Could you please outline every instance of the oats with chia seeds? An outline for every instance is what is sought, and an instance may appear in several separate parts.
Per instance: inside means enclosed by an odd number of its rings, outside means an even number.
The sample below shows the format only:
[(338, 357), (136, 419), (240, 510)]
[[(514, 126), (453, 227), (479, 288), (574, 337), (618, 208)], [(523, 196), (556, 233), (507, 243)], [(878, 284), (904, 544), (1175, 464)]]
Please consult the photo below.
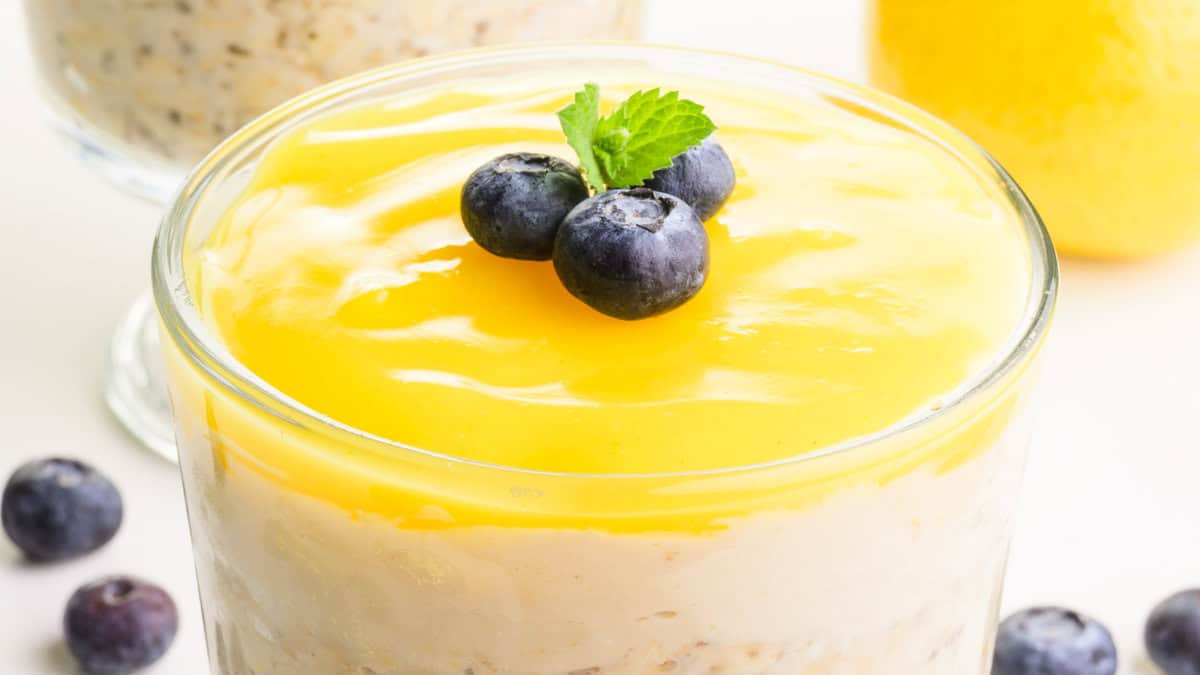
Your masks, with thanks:
[(65, 105), (72, 116), (138, 152), (176, 163), (193, 163), (240, 126), (279, 103), (319, 84), (387, 63), (457, 49), (515, 42), (638, 37), (641, 21), (641, 0), (225, 0), (27, 0), (25, 5), (35, 58), (49, 93)]

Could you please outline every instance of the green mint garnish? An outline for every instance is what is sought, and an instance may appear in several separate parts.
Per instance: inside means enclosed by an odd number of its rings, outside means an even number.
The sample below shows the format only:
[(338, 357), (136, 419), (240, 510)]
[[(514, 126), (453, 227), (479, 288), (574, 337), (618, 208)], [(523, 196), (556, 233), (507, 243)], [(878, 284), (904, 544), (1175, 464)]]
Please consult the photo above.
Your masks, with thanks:
[(659, 88), (634, 93), (607, 116), (599, 116), (599, 86), (590, 83), (575, 95), (574, 102), (558, 112), (560, 124), (569, 144), (578, 155), (581, 168), (590, 186), (598, 192), (607, 188), (624, 188), (640, 185), (658, 170), (671, 166), (673, 158), (707, 138), (716, 128), (698, 103), (680, 98), (677, 90), (662, 95)]
[(599, 122), (599, 85), (588, 83), (583, 91), (576, 93), (574, 102), (557, 113), (563, 131), (567, 138), (569, 144), (579, 157), (581, 168), (591, 187), (598, 191), (604, 190), (604, 182), (601, 171), (593, 151), (593, 142)]

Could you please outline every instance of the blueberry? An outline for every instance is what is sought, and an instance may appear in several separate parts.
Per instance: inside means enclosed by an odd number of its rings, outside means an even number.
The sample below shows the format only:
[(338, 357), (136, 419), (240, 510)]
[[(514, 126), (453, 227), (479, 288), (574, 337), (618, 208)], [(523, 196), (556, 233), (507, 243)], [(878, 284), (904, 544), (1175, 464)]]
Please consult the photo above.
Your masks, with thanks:
[(1108, 630), (1096, 621), (1073, 611), (1056, 607), (1037, 607), (1018, 612), (1004, 620), (999, 626), (991, 675), (1114, 675), (1117, 667), (1116, 647)]
[(467, 231), (481, 247), (498, 256), (529, 260), (547, 260), (551, 258), (556, 234), (562, 220), (571, 209), (588, 197), (588, 191), (578, 169), (565, 161), (551, 156), (529, 153), (512, 153), (493, 159), (472, 173), (462, 188), (461, 213)]
[(1174, 594), (1154, 608), (1146, 622), (1144, 639), (1147, 650), (1153, 661), (1168, 675), (1200, 675), (1200, 589), (1191, 589)]
[(16, 470), (6, 485), (0, 505), (0, 519), (7, 534), (31, 561), (45, 562), (66, 559), (92, 552), (111, 540), (122, 523), (123, 508), (120, 494), (111, 481), (91, 467), (78, 461), (58, 457), (27, 463)]
[(116, 576), (99, 580), (79, 588), (69, 600), (64, 617), (64, 629), (67, 646), (85, 672), (100, 675), (121, 675), (134, 672), (159, 660), (172, 643), (178, 628), (177, 609), (170, 595), (156, 585), (128, 577)]
[(570, 293), (598, 311), (617, 318), (629, 320), (646, 318), (673, 309), (693, 297), (705, 282), (709, 264), (708, 237), (703, 225), (691, 208), (678, 198), (645, 188), (606, 191), (583, 202), (570, 212), (563, 222), (555, 245), (553, 263), (559, 278)]
[(673, 159), (672, 166), (655, 172), (652, 178), (644, 183), (646, 187), (678, 197), (690, 205), (700, 219), (706, 221), (716, 213), (732, 193), (735, 183), (735, 172), (729, 157), (717, 141), (711, 135), (700, 144), (689, 149)]

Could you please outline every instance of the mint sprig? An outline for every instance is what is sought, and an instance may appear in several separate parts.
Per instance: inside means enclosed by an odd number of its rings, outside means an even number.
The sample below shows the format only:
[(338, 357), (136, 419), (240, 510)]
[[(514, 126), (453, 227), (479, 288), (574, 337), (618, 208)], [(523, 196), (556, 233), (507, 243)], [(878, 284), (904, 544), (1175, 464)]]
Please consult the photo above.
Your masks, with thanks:
[(567, 138), (569, 144), (579, 157), (581, 168), (589, 184), (597, 191), (603, 190), (604, 184), (602, 173), (593, 151), (593, 142), (600, 119), (599, 114), (599, 85), (588, 83), (581, 92), (576, 93), (574, 102), (557, 113), (563, 131)]
[(574, 102), (558, 112), (560, 124), (569, 144), (579, 157), (581, 167), (589, 185), (598, 192), (608, 188), (624, 188), (640, 185), (657, 171), (671, 166), (673, 158), (707, 138), (717, 128), (703, 111), (703, 106), (689, 100), (680, 98), (677, 90), (662, 94), (659, 88), (634, 93), (607, 116), (601, 117), (599, 113), (599, 86), (589, 82), (575, 97)]

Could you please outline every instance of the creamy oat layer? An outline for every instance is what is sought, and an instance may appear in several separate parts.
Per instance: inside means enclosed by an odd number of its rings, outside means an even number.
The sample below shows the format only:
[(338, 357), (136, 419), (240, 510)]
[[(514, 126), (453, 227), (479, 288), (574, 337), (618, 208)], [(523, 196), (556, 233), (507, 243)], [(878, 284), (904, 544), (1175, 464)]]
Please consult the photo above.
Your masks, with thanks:
[[(287, 489), (231, 458), (225, 468), (213, 460), (212, 447), (237, 453), (227, 441), (194, 427), (199, 435), (180, 437), (212, 667), (217, 675), (641, 675), (658, 673), (748, 675), (980, 675), (986, 673), (1013, 506), (1026, 441), (1024, 428), (1015, 428), (972, 462), (944, 475), (930, 466), (883, 485), (866, 482), (840, 491), (815, 508), (798, 512), (772, 512), (731, 520), (720, 533), (609, 533), (571, 528), (452, 527), (445, 529), (408, 529), (374, 515), (351, 513)], [(181, 416), (204, 415), (188, 405)]]
[(450, 50), (513, 42), (584, 39), (635, 39), (641, 30), (641, 0), (26, 0), (25, 5), (36, 63), (53, 97), (66, 104), (70, 114), (109, 138), (156, 159), (192, 164), (240, 126), (285, 100), (325, 82), (388, 63)]

